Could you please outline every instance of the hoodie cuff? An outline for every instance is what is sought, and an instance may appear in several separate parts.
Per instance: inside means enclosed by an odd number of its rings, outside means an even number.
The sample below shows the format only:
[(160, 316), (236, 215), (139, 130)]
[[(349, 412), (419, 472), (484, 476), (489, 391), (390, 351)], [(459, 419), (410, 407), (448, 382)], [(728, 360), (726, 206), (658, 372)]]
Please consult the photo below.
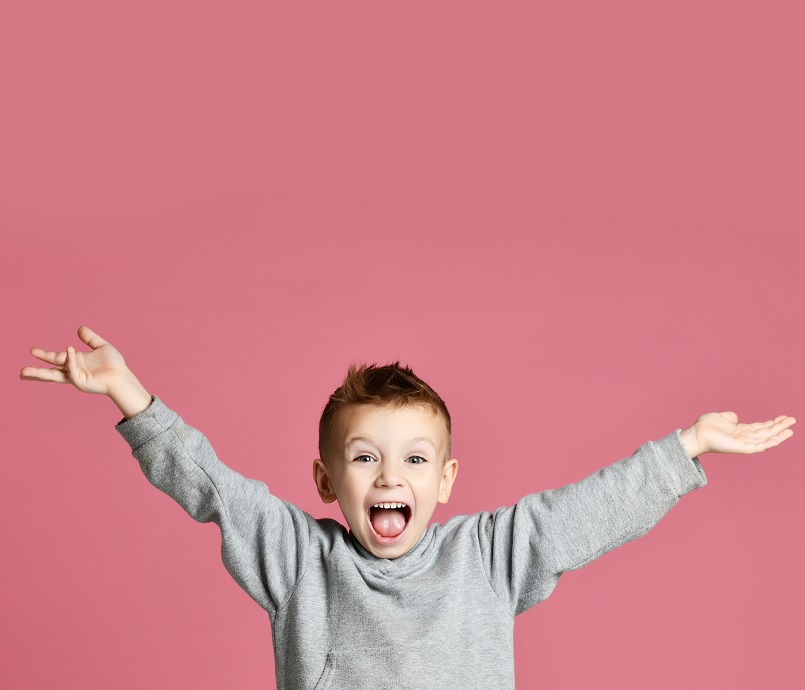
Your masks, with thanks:
[(676, 430), (660, 440), (653, 443), (654, 449), (674, 492), (679, 496), (706, 485), (707, 479), (698, 458), (690, 458), (680, 435), (681, 429)]
[(124, 418), (116, 424), (115, 428), (131, 447), (134, 452), (162, 432), (171, 427), (178, 417), (177, 413), (171, 410), (156, 396), (152, 395), (152, 402), (147, 408), (129, 419)]

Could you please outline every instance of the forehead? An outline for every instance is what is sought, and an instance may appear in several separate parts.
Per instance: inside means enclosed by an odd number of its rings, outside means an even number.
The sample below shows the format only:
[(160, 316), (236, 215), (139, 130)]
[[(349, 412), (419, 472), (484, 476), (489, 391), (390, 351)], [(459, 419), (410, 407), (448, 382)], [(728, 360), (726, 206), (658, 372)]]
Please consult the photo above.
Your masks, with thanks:
[(447, 433), (446, 426), (441, 414), (432, 407), (417, 405), (407, 405), (400, 407), (360, 404), (343, 406), (335, 415), (334, 434), (337, 444), (343, 448), (355, 437), (359, 436), (371, 439), (379, 443), (405, 443), (417, 438), (424, 438), (432, 441), (440, 451), (444, 448)]

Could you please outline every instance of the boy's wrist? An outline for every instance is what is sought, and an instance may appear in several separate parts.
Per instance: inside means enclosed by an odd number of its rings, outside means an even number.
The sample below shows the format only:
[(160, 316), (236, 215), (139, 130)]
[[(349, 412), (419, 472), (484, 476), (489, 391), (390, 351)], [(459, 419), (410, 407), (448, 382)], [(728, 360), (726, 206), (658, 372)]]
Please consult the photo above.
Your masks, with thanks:
[(128, 368), (120, 371), (114, 383), (109, 386), (108, 397), (114, 402), (126, 419), (133, 417), (149, 407), (152, 401), (151, 396)]
[(698, 438), (696, 430), (696, 424), (695, 424), (680, 432), (680, 437), (690, 458), (694, 458), (706, 452), (706, 448), (703, 446)]

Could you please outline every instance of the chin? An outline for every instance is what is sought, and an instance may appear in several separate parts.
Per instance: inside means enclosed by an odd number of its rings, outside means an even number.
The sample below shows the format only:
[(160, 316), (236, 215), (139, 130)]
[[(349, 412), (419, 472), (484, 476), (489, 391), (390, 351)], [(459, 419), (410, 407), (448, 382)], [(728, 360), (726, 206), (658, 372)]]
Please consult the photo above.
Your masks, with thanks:
[(404, 555), (410, 551), (411, 547), (400, 547), (387, 550), (389, 551), (384, 552), (375, 548), (370, 551), (378, 558), (383, 558), (393, 560), (400, 557)]
[(370, 529), (370, 534), (365, 536), (361, 541), (362, 545), (371, 553), (378, 558), (393, 559), (399, 558), (409, 552), (417, 543), (421, 534), (417, 536), (409, 531), (410, 522), (401, 534), (393, 538), (384, 538), (379, 536)]

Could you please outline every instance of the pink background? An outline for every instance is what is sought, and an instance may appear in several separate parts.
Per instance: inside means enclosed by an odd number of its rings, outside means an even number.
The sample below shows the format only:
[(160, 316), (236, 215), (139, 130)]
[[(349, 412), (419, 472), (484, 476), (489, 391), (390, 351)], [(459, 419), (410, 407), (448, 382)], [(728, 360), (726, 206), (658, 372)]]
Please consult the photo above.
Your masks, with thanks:
[[(570, 483), (713, 410), (735, 410), (745, 422), (789, 414), (805, 419), (801, 403), (805, 122), (803, 12), (799, 2), (568, 2), (557, 9), (525, 3), (432, 3), (94, 2), (8, 3), (0, 23), (0, 190), (3, 390), (2, 686), (10, 688), (274, 688), (272, 646), (267, 615), (234, 583), (220, 562), (218, 528), (194, 523), (175, 503), (149, 485), (113, 425), (122, 417), (111, 402), (62, 386), (17, 380), (33, 346), (62, 351), (85, 324), (116, 345), (145, 386), (208, 436), (223, 461), (318, 516), (341, 516), (319, 502), (311, 479), (319, 412), (351, 361), (407, 362), (444, 397), (454, 418), (454, 450), (462, 465), (453, 498), (435, 519), (511, 504), (526, 493)], [(652, 532), (562, 579), (551, 598), (516, 619), (517, 687), (795, 688), (803, 681), (803, 451), (798, 435), (762, 456), (703, 456), (709, 485), (686, 496)]]

